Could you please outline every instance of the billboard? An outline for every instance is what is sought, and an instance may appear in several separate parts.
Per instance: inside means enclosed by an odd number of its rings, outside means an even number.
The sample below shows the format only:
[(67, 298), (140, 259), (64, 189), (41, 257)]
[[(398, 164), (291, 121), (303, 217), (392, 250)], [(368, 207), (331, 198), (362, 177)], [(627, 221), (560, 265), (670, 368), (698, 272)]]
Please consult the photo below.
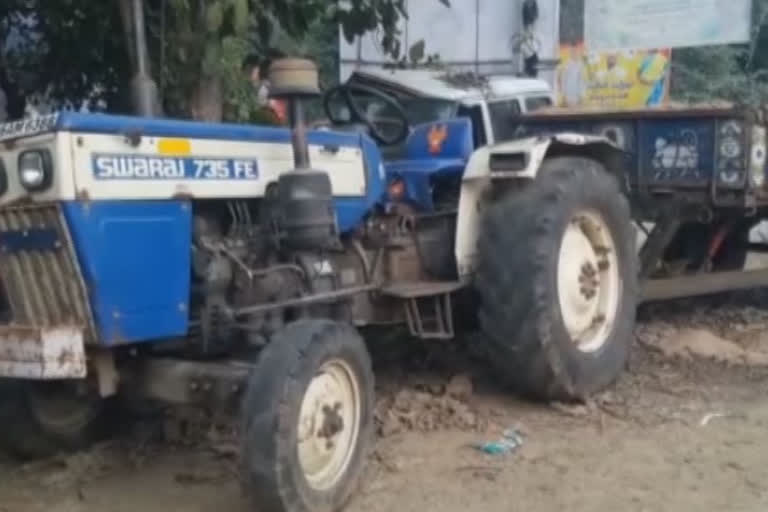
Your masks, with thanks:
[(659, 106), (668, 100), (671, 53), (670, 49), (628, 50), (616, 52), (601, 52), (587, 51), (582, 43), (560, 45), (560, 63), (556, 71), (556, 90), (559, 106), (574, 107), (615, 109), (620, 108), (637, 108)]
[[(409, 16), (399, 21), (399, 41), (405, 51), (418, 41), (424, 40), (426, 54), (438, 54), (442, 65), (457, 71), (477, 71), (482, 74), (507, 74), (516, 72), (520, 66), (519, 59), (513, 48), (513, 38), (522, 30), (521, 3), (517, 0), (451, 0), (449, 8), (435, 0), (403, 0)], [(392, 59), (381, 50), (378, 31), (372, 31), (349, 42), (340, 34), (340, 79), (344, 82), (355, 69), (378, 68), (392, 64)], [(559, 12), (560, 0), (538, 0), (539, 16), (534, 29), (540, 59), (554, 59), (558, 53), (559, 41)]]
[(584, 25), (586, 47), (596, 51), (613, 51), (627, 49), (649, 49), (661, 47), (671, 48), (749, 42), (752, 7), (752, 0), (585, 0)]

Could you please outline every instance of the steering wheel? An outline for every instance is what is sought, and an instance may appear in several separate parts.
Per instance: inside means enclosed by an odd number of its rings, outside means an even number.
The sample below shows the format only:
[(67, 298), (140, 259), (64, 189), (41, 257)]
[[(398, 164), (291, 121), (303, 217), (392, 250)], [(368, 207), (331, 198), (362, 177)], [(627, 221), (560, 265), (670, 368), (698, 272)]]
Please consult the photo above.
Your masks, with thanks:
[[(410, 124), (402, 106), (396, 98), (374, 88), (355, 84), (342, 84), (331, 89), (326, 92), (323, 99), (323, 106), (327, 117), (333, 124), (347, 124), (357, 122), (364, 124), (368, 129), (372, 138), (382, 145), (395, 145), (405, 140), (410, 132)], [(382, 118), (376, 119), (369, 115), (354, 98), (354, 93), (372, 96), (382, 101), (394, 114), (395, 118)], [(334, 111), (331, 105), (336, 96), (341, 96), (345, 104), (349, 109), (351, 118), (340, 118)], [(387, 130), (382, 129), (382, 125), (395, 125), (395, 130), (393, 134), (389, 134)]]

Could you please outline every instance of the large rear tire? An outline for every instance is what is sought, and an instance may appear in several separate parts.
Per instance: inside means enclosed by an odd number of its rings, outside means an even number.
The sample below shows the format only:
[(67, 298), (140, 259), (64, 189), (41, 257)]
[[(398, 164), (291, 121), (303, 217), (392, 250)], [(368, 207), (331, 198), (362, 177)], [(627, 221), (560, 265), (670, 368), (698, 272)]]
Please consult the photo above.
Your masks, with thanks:
[(476, 283), (481, 302), (479, 315), (486, 351), (502, 378), (523, 393), (547, 400), (584, 399), (612, 383), (625, 367), (633, 334), (637, 300), (637, 264), (628, 203), (614, 178), (597, 162), (584, 158), (563, 157), (546, 160), (536, 181), (526, 189), (502, 199), (489, 210), (479, 239), (479, 257)]
[(243, 429), (242, 470), (244, 489), (256, 510), (267, 512), (337, 511), (344, 506), (356, 488), (368, 457), (373, 435), (374, 379), (367, 350), (358, 333), (349, 325), (326, 320), (302, 320), (289, 325), (274, 337), (262, 353), (250, 380), (242, 411)]

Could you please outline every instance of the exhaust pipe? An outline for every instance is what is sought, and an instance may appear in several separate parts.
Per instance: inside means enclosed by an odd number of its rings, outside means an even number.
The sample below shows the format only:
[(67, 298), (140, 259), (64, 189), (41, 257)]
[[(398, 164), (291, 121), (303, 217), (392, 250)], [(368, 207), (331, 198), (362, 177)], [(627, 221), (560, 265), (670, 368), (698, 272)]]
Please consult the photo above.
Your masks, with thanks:
[(157, 117), (162, 115), (162, 111), (156, 82), (151, 77), (146, 35), (143, 0), (132, 0), (131, 9), (136, 61), (136, 72), (131, 82), (132, 100), (135, 114), (145, 117)]

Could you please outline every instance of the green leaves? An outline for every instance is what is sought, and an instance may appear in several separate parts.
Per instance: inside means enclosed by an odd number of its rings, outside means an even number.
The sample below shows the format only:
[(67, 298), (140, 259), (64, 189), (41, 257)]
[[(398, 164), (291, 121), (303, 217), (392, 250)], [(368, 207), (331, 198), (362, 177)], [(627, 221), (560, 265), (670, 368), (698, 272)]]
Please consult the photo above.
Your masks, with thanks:
[(422, 39), (412, 45), (409, 51), (409, 58), (411, 62), (416, 63), (422, 60), (425, 56), (425, 52), (426, 46), (425, 41)]
[(213, 39), (206, 42), (204, 49), (201, 69), (203, 76), (211, 76), (221, 74), (218, 68), (222, 55), (221, 41)]
[(229, 0), (229, 6), (231, 11), (233, 32), (237, 34), (242, 34), (247, 30), (250, 24), (250, 9), (248, 0)]
[[(244, 112), (251, 112), (253, 91), (241, 69), (241, 61), (247, 54), (268, 55), (275, 47), (284, 53), (310, 57), (318, 62), (323, 82), (328, 83), (337, 79), (339, 25), (345, 38), (351, 40), (369, 31), (374, 31), (383, 49), (398, 58), (404, 53), (413, 61), (423, 61), (424, 49), (417, 46), (406, 52), (401, 51), (400, 23), (406, 16), (406, 0), (218, 0), (144, 0), (151, 68), (161, 88), (167, 113), (176, 116), (186, 116), (202, 78), (209, 77), (220, 79), (231, 119), (245, 119)], [(31, 40), (21, 51), (8, 51), (3, 69), (22, 83), (26, 91), (50, 90), (55, 99), (78, 100), (93, 93), (108, 101), (110, 110), (119, 111), (127, 107), (128, 87), (132, 73), (129, 44), (122, 23), (118, 0), (0, 0), (0, 35), (12, 28)], [(36, 15), (40, 40), (36, 40), (22, 25), (28, 15)], [(434, 1), (449, 7), (449, 0), (417, 0)]]
[(677, 49), (673, 51), (672, 64), (672, 99), (688, 102), (707, 102), (715, 100), (724, 100), (747, 106), (763, 105), (768, 103), (768, 7), (768, 0), (755, 0), (751, 41), (745, 45), (727, 45)]
[(224, 19), (224, 11), (226, 6), (223, 4), (223, 0), (214, 0), (208, 4), (206, 11), (205, 20), (207, 32), (210, 34), (216, 34), (221, 30)]

